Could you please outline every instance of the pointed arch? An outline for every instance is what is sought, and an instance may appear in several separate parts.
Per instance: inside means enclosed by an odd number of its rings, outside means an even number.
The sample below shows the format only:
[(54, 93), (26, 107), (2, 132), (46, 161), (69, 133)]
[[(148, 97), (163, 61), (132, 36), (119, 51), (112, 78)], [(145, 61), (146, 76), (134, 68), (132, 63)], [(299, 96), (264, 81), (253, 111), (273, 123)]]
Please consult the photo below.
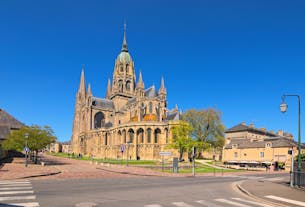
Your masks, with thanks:
[(144, 130), (141, 128), (140, 127), (137, 131), (137, 139), (138, 143), (144, 143)]
[(148, 128), (147, 131), (147, 143), (151, 143), (151, 133), (152, 135), (151, 131), (152, 132), (151, 128)]
[(98, 129), (104, 126), (105, 124), (105, 115), (101, 112), (97, 112), (94, 117), (94, 129)]
[(161, 133), (161, 131), (158, 127), (156, 130), (155, 128), (154, 135), (154, 143), (159, 143), (159, 137)]
[(128, 131), (129, 137), (129, 142), (132, 143), (133, 143), (134, 139), (134, 130), (130, 128)]

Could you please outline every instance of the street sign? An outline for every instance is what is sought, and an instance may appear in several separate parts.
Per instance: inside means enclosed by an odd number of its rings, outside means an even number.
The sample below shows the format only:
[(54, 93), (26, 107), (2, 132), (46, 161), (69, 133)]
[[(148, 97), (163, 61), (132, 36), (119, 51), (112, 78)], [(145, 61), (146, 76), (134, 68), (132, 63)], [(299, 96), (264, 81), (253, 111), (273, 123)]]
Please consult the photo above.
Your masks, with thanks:
[(121, 144), (120, 149), (121, 152), (123, 153), (125, 149), (125, 148), (124, 144)]
[(171, 156), (171, 152), (161, 152), (163, 151), (159, 152), (159, 155), (164, 156)]
[(25, 152), (29, 152), (29, 148), (27, 147), (25, 147), (24, 150)]

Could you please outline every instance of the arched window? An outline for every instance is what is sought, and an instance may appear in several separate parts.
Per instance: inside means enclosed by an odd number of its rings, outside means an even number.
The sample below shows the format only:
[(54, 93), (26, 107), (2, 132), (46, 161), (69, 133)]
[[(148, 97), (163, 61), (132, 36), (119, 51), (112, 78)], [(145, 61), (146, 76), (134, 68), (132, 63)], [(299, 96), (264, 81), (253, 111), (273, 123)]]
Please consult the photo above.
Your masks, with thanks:
[(129, 66), (130, 65), (126, 64), (126, 73), (129, 73)]
[(123, 143), (121, 131), (119, 129), (118, 134), (118, 143), (121, 144)]
[(159, 139), (158, 141), (159, 135), (161, 132), (161, 130), (160, 129), (156, 129), (154, 135), (154, 143), (158, 143)]
[(119, 82), (119, 92), (123, 92), (123, 81), (121, 80), (119, 80), (118, 84)]
[(167, 127), (165, 130), (166, 142), (167, 145), (168, 143), (169, 139), (168, 141), (169, 135), (169, 133)]
[(129, 142), (132, 143), (133, 143), (134, 137), (134, 133), (133, 129), (129, 129), (128, 134), (129, 132)]
[(152, 102), (149, 102), (149, 113), (151, 114), (153, 111), (153, 107)]
[(147, 128), (147, 143), (151, 143), (151, 131), (153, 131), (149, 128), (148, 130)]
[(141, 127), (137, 132), (138, 139), (138, 143), (144, 143), (144, 131)]
[(95, 114), (94, 119), (94, 129), (97, 129), (103, 127), (105, 123), (105, 117), (103, 113), (101, 112), (99, 112)]
[(129, 81), (127, 81), (126, 84), (126, 90), (129, 91), (130, 91), (131, 86), (131, 82)]

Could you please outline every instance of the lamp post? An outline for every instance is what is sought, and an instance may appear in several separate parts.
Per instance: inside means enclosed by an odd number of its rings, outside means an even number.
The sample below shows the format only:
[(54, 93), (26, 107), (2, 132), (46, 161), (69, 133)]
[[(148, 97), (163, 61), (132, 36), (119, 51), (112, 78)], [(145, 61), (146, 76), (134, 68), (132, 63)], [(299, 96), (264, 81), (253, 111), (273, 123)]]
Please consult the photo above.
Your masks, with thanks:
[(28, 165), (27, 158), (28, 160), (28, 148), (27, 143), (29, 135), (26, 131), (25, 136), (25, 153), (26, 151), (25, 156), (25, 167), (29, 166)]
[(288, 107), (288, 106), (285, 102), (285, 98), (290, 96), (297, 97), (298, 99), (298, 165), (297, 169), (298, 177), (298, 182), (300, 182), (301, 168), (301, 116), (300, 101), (300, 97), (299, 95), (291, 94), (284, 94), (282, 97), (282, 102), (280, 106), (280, 109), (282, 113), (285, 113)]

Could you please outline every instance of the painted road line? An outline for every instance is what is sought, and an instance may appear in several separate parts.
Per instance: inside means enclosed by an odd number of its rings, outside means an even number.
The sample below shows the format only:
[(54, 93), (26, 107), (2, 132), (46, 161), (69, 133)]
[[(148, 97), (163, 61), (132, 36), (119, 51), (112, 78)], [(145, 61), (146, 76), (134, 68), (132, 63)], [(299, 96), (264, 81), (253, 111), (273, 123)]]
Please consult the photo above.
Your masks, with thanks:
[(148, 205), (144, 205), (144, 207), (163, 207), (161, 205), (157, 204), (152, 204)]
[(215, 201), (216, 201), (228, 204), (241, 207), (250, 207), (250, 206), (243, 204), (232, 201), (231, 201), (224, 199), (215, 199)]
[(209, 207), (223, 207), (216, 204), (203, 200), (200, 200), (195, 202)]
[(261, 203), (247, 200), (239, 198), (233, 198), (231, 199), (236, 200), (250, 204), (253, 204), (258, 206), (267, 207), (273, 207), (273, 206)]
[(22, 183), (20, 184), (2, 184), (1, 187), (14, 187), (21, 186), (22, 187), (27, 186), (31, 186), (31, 183)]
[(0, 191), (7, 190), (23, 190), (32, 189), (32, 187), (6, 187), (4, 188), (0, 188)]
[(20, 184), (31, 183), (28, 181), (0, 181), (0, 185), (11, 184)]
[(35, 192), (33, 191), (6, 191), (4, 192), (0, 192), (0, 195), (5, 195), (20, 194), (24, 194), (29, 193), (33, 194)]
[(0, 197), (0, 201), (16, 200), (25, 200), (36, 199), (36, 196), (34, 195), (30, 195), (32, 196), (18, 196), (4, 197)]
[[(38, 202), (31, 202), (27, 203), (12, 203), (6, 204), (6, 207), (7, 207), (7, 205), (11, 206), (15, 206), (30, 207), (39, 207), (40, 206)], [(1, 204), (0, 207), (2, 207)]]
[(305, 202), (298, 201), (284, 198), (276, 196), (270, 195), (266, 196), (265, 197), (267, 198), (279, 201), (281, 201), (292, 204), (305, 207)]
[(179, 207), (194, 207), (183, 202), (174, 202), (171, 204)]

